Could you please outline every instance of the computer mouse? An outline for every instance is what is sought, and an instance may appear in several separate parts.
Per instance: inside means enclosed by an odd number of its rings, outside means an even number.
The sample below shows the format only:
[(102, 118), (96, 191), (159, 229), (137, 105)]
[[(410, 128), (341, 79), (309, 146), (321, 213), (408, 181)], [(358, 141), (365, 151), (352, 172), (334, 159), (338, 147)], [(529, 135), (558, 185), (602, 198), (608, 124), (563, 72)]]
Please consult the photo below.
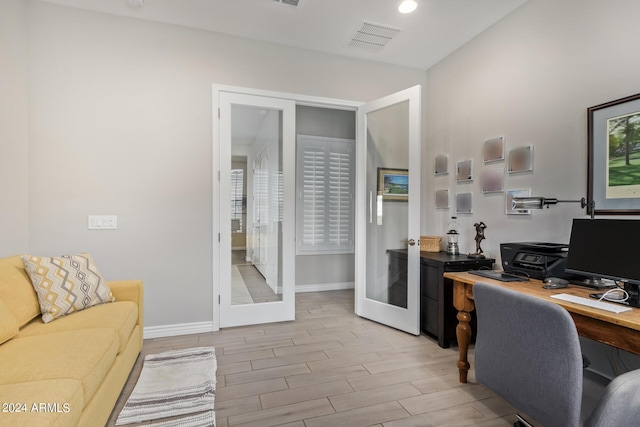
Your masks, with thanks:
[(558, 289), (567, 287), (568, 283), (569, 283), (567, 280), (559, 278), (553, 277), (549, 277), (545, 279), (544, 280), (545, 285), (543, 285), (544, 290), (545, 289)]

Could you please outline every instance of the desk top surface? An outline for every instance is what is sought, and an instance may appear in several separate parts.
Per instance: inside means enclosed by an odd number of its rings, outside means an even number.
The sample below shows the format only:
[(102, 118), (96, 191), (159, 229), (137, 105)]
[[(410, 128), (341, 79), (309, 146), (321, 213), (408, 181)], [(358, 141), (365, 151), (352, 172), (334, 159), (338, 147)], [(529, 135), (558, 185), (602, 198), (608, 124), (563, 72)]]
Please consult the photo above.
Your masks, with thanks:
[[(563, 293), (588, 298), (590, 293), (598, 292), (599, 291), (570, 284), (566, 288), (549, 290), (542, 288), (543, 282), (539, 280), (532, 279), (525, 282), (504, 282), (482, 277), (465, 272), (445, 272), (445, 277), (461, 283), (472, 285), (478, 282), (490, 283), (544, 299), (560, 305), (572, 313), (583, 315), (592, 318), (597, 319), (628, 328), (640, 331), (640, 308), (632, 308), (632, 311), (617, 314), (594, 308), (550, 298), (550, 296)], [(468, 297), (472, 298), (472, 294), (468, 293)]]
[[(467, 263), (472, 264), (492, 264), (495, 262), (495, 258), (485, 258), (481, 259), (475, 258), (470, 258), (465, 254), (452, 255), (443, 251), (437, 252), (432, 252), (420, 251), (420, 259), (429, 259), (445, 263), (456, 263), (463, 264)], [(388, 249), (387, 252), (403, 256), (407, 256), (407, 249)]]

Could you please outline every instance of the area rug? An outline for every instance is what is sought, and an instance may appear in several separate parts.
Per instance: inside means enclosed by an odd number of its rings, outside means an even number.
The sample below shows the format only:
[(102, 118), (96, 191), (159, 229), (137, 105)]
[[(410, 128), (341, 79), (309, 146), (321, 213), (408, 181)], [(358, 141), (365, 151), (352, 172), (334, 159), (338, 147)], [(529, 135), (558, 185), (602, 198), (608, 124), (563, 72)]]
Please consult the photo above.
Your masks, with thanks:
[(196, 426), (213, 424), (200, 424), (207, 421), (205, 417), (212, 417), (215, 421), (214, 408), (217, 364), (214, 347), (200, 347), (165, 352), (145, 357), (141, 374), (133, 391), (116, 421), (116, 425), (130, 424), (207, 411), (211, 414), (202, 414), (192, 417), (193, 424), (185, 423), (187, 419), (167, 421), (174, 424), (159, 423), (163, 425)]
[(179, 419), (166, 421), (157, 423), (153, 423), (149, 424), (149, 427), (215, 427), (215, 415), (214, 411), (207, 411), (207, 412), (191, 416), (184, 417)]

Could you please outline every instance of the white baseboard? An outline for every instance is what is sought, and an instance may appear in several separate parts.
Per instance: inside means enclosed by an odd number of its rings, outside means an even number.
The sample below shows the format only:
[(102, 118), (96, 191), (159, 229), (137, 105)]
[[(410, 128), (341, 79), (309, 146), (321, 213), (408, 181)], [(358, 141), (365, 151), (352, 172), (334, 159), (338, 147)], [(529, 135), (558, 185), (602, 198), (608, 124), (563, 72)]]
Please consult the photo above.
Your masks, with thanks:
[[(143, 335), (144, 339), (159, 338), (184, 335), (213, 332), (213, 322), (195, 322), (193, 323), (175, 324), (171, 325), (153, 326), (144, 327)], [(355, 288), (355, 282), (345, 282), (343, 283), (313, 284), (311, 285), (299, 285), (295, 287), (295, 293), (328, 291), (333, 290), (346, 290)]]
[(213, 331), (213, 322), (193, 322), (195, 323), (176, 324), (172, 325), (154, 326), (144, 327), (143, 335), (144, 339), (167, 337), (211, 332)]
[(331, 283), (321, 284), (299, 285), (295, 287), (295, 293), (313, 292), (317, 292), (335, 290), (340, 290), (355, 289), (355, 282), (344, 282), (342, 283)]

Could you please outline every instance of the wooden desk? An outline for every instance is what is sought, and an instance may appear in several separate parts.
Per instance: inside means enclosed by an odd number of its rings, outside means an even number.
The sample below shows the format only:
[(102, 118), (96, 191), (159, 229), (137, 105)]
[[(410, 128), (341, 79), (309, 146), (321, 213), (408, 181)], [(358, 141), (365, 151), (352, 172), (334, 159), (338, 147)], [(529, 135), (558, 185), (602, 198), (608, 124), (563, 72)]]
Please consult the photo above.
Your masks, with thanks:
[[(431, 253), (427, 252), (420, 252), (420, 325), (421, 331), (437, 338), (439, 347), (448, 348), (455, 337), (456, 319), (457, 313), (453, 305), (453, 285), (450, 279), (444, 279), (443, 272), (465, 271), (483, 268), (492, 268), (495, 259), (471, 259), (464, 255), (451, 255), (444, 252)], [(406, 308), (407, 300), (407, 249), (398, 249), (396, 250), (387, 250), (389, 257), (389, 302), (394, 305)]]
[(567, 309), (574, 321), (579, 335), (640, 355), (640, 309), (636, 308), (629, 312), (617, 314), (589, 307), (549, 298), (553, 294), (566, 293), (588, 298), (595, 290), (571, 285), (564, 289), (548, 290), (542, 288), (543, 283), (538, 280), (531, 280), (527, 282), (503, 282), (478, 276), (465, 272), (448, 272), (443, 275), (453, 281), (453, 304), (458, 311), (457, 318), (459, 322), (456, 331), (460, 356), (457, 365), (459, 369), (460, 382), (466, 383), (468, 371), (470, 367), (467, 357), (468, 349), (471, 337), (471, 329), (469, 325), (471, 318), (470, 314), (475, 308), (473, 293), (473, 284), (480, 281), (515, 290), (553, 302)]

